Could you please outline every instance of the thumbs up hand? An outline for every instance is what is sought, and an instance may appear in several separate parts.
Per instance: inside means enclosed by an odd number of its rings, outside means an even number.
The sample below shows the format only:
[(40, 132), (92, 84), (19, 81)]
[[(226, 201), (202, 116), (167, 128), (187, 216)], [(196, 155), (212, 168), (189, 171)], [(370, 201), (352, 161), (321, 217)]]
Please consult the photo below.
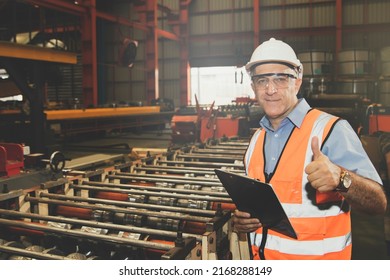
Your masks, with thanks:
[(314, 136), (311, 141), (311, 147), (313, 154), (313, 160), (317, 160), (320, 159), (321, 156), (326, 157), (321, 151), (320, 148), (319, 140), (317, 136)]
[(311, 147), (313, 154), (313, 158), (311, 163), (306, 166), (305, 171), (308, 174), (307, 178), (312, 187), (316, 189), (321, 192), (331, 191), (335, 189), (338, 185), (341, 171), (340, 167), (339, 167), (331, 162), (328, 157), (324, 155), (321, 151), (318, 137), (314, 136), (311, 140)]

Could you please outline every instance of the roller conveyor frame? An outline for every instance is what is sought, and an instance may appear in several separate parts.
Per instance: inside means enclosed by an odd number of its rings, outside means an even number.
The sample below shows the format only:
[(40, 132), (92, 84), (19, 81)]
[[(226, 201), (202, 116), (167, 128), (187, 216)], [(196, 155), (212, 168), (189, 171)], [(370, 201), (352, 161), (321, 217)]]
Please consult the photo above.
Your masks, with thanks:
[[(112, 236), (101, 235), (87, 232), (77, 231), (69, 229), (58, 228), (54, 227), (50, 227), (43, 225), (28, 223), (21, 221), (10, 220), (6, 219), (0, 218), (0, 225), (3, 225), (28, 229), (40, 231), (46, 233), (60, 234), (62, 236), (66, 236), (76, 238), (83, 238), (110, 243), (113, 245), (119, 244), (145, 248), (162, 250), (167, 251), (174, 247), (165, 244), (157, 243), (146, 241), (135, 240)], [(195, 239), (192, 240), (195, 241)]]
[[(167, 252), (160, 257), (163, 259), (180, 259), (184, 258), (190, 254), (195, 254), (192, 250), (200, 251), (200, 245), (195, 243), (202, 237), (187, 233), (180, 236), (182, 242), (180, 246), (173, 246), (168, 244), (156, 243), (152, 241), (138, 240), (113, 236), (104, 235), (62, 228), (58, 228), (34, 223), (27, 223), (23, 221), (8, 220), (3, 218), (4, 216), (21, 217), (48, 221), (67, 222), (72, 223), (70, 224), (86, 225), (93, 227), (100, 227), (118, 230), (125, 230), (127, 231), (136, 229), (137, 232), (142, 232), (141, 229), (131, 226), (119, 225), (75, 219), (55, 217), (31, 213), (22, 213), (17, 211), (5, 210), (0, 209), (0, 226), (7, 226), (21, 228), (43, 232), (46, 234), (56, 234), (61, 237), (82, 238), (86, 240), (102, 242), (116, 246), (121, 245), (135, 247), (143, 249), (162, 250)], [(149, 228), (147, 230), (148, 234), (158, 234), (161, 236), (178, 237), (176, 233), (172, 232), (168, 233), (161, 230), (154, 230)], [(196, 251), (196, 255), (200, 254)]]
[[(165, 230), (134, 226), (132, 225), (123, 225), (103, 222), (73, 218), (55, 216), (38, 214), (32, 213), (22, 213), (17, 211), (7, 210), (0, 209), (0, 215), (34, 220), (49, 221), (61, 223), (65, 223), (82, 226), (86, 226), (99, 228), (103, 228), (111, 230), (126, 231), (143, 234), (152, 234), (158, 236), (173, 238), (177, 238), (177, 233), (175, 232)], [(189, 233), (182, 233), (182, 238), (194, 238), (198, 241), (200, 241), (202, 237), (201, 235)]]
[[(187, 228), (188, 232), (182, 234), (183, 238), (191, 237), (195, 238), (196, 248), (202, 247), (202, 259), (217, 259), (222, 253), (217, 251), (229, 249), (237, 260), (240, 253), (229, 247), (216, 246), (229, 240), (231, 245), (238, 240), (232, 230), (231, 219), (231, 212), (220, 208), (209, 210), (204, 210), (203, 205), (192, 205), (186, 202), (192, 200), (196, 202), (202, 201), (213, 202), (217, 205), (232, 202), (227, 193), (216, 191), (208, 191), (215, 186), (218, 190), (222, 185), (219, 181), (212, 178), (197, 176), (176, 176), (174, 175), (191, 173), (199, 175), (204, 174), (213, 175), (213, 168), (224, 168), (237, 172), (244, 172), (243, 157), (238, 160), (234, 159), (231, 154), (221, 150), (221, 146), (210, 149), (198, 146), (160, 155), (140, 159), (134, 162), (126, 162), (107, 167), (99, 171), (63, 170), (63, 176), (68, 180), (56, 187), (56, 182), (42, 184), (34, 191), (19, 193), (20, 211), (39, 211), (40, 215), (51, 212), (55, 213), (55, 208), (48, 205), (70, 205), (61, 209), (66, 217), (71, 217), (72, 208), (80, 208), (97, 209), (91, 215), (91, 220), (89, 220), (90, 211), (81, 211), (81, 220), (75, 219), (92, 227), (101, 225), (111, 217), (110, 213), (120, 213), (112, 226), (131, 228), (136, 232), (155, 234), (160, 233), (168, 238), (173, 239), (176, 234), (177, 225), (169, 222), (165, 227), (157, 219), (167, 220), (172, 219), (191, 222), (191, 230)], [(130, 219), (123, 220), (123, 213), (128, 213), (132, 216), (141, 216), (145, 215), (151, 218), (153, 223), (148, 223), (146, 227), (120, 225), (123, 221), (133, 223)], [(202, 234), (192, 230), (199, 220), (206, 226), (202, 228)], [(177, 206), (170, 206), (169, 200), (164, 198), (172, 198), (183, 201)], [(154, 199), (147, 202), (140, 202), (139, 194), (145, 196), (147, 201), (149, 197)], [(235, 146), (228, 146), (226, 150), (232, 150)], [(167, 187), (163, 187), (160, 183), (169, 183)], [(228, 157), (220, 157), (219, 154), (228, 154)], [(155, 229), (154, 223), (158, 223), (159, 229)], [(117, 197), (114, 193), (125, 194)], [(186, 184), (195, 185), (187, 188)], [(179, 217), (176, 212), (183, 213)], [(156, 211), (164, 212), (157, 215)], [(132, 184), (122, 184), (127, 181)], [(163, 158), (168, 154), (170, 158)], [(206, 161), (199, 161), (204, 157)], [(26, 194), (25, 199), (20, 198)], [(162, 198), (160, 205), (158, 199)], [(126, 201), (126, 193), (129, 201)], [(142, 225), (137, 221), (136, 225)], [(186, 255), (180, 255), (184, 259)], [(242, 146), (238, 144), (237, 149)], [(111, 182), (122, 182), (120, 184)], [(98, 223), (92, 220), (97, 219)], [(111, 243), (116, 244), (117, 240)]]
[[(206, 222), (206, 233), (202, 237), (202, 259), (217, 258), (211, 253), (216, 251), (214, 243), (218, 240), (217, 235), (217, 231), (220, 231), (224, 227), (229, 227), (230, 219), (230, 212), (224, 211), (225, 212), (217, 217), (217, 215), (210, 219), (211, 218), (204, 219), (204, 222)], [(114, 209), (111, 207), (103, 208), (108, 211)], [(189, 221), (188, 216), (182, 221)], [(83, 204), (73, 204), (76, 206), (80, 206)], [(145, 213), (145, 211), (138, 213), (140, 214)], [(172, 218), (177, 218), (177, 216), (173, 216)], [(57, 203), (54, 200), (53, 203)]]
[(142, 248), (165, 251), (167, 252), (160, 257), (163, 259), (181, 259), (190, 254), (196, 247), (196, 242), (195, 238), (188, 237), (183, 239), (182, 240), (181, 248), (172, 245), (159, 243), (151, 241), (139, 240), (113, 236), (109, 236), (86, 232), (52, 227), (43, 225), (28, 223), (21, 221), (17, 221), (0, 218), (0, 225), (2, 225), (27, 229), (40, 231), (46, 233), (56, 234), (73, 238), (84, 238), (84, 239), (97, 241), (116, 246), (118, 245)]
[[(20, 190), (14, 191), (0, 196), (2, 201), (10, 199), (15, 199), (19, 201), (23, 201), (25, 205), (28, 204), (26, 197), (23, 198), (25, 191)], [(168, 252), (162, 256), (162, 258), (169, 259), (175, 258), (179, 259), (183, 258), (183, 259), (188, 257), (183, 255), (182, 250), (178, 250), (178, 248), (174, 248), (169, 252)], [(38, 191), (45, 192), (51, 188), (55, 188), (59, 186), (63, 186), (64, 180), (60, 180), (57, 185), (56, 182), (52, 182), (48, 183), (44, 189), (42, 184), (39, 189), (38, 187), (27, 191), (30, 192), (34, 192)], [(193, 247), (200, 252), (202, 244), (192, 244)], [(148, 230), (149, 234), (153, 234), (157, 231), (149, 228)], [(184, 236), (185, 238), (194, 237), (186, 233)], [(197, 255), (196, 260), (200, 255), (200, 253), (192, 253), (193, 256)], [(29, 226), (23, 226), (22, 224), (21, 228), (26, 228)], [(197, 237), (195, 242), (199, 242), (199, 238)], [(200, 239), (203, 241), (204, 237), (201, 237)], [(71, 236), (71, 234), (63, 234), (66, 235)], [(22, 206), (26, 209), (26, 205)], [(61, 231), (57, 234), (61, 235)], [(175, 214), (174, 216), (176, 219), (177, 217)], [(171, 234), (177, 234), (172, 232)], [(180, 255), (182, 257), (176, 257)], [(34, 228), (33, 226), (29, 228)], [(172, 235), (169, 237), (172, 238)], [(79, 206), (81, 205), (76, 205)], [(21, 213), (23, 212), (18, 212)]]
[(36, 203), (41, 203), (55, 205), (71, 206), (72, 207), (89, 209), (94, 210), (102, 210), (120, 213), (124, 213), (142, 215), (147, 215), (151, 217), (166, 218), (181, 220), (186, 221), (190, 221), (206, 223), (211, 219), (203, 217), (198, 217), (185, 214), (181, 215), (177, 215), (173, 212), (169, 213), (165, 212), (159, 212), (144, 210), (123, 208), (110, 206), (89, 204), (77, 203), (68, 201), (53, 199), (48, 199), (32, 197), (29, 196), (25, 198), (26, 201)]

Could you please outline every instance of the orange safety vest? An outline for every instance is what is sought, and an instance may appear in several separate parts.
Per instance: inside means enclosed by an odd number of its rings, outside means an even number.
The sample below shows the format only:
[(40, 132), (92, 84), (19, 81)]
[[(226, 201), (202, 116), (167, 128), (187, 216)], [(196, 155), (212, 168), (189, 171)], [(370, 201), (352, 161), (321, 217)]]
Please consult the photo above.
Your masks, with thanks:
[[(345, 202), (343, 196), (336, 192), (319, 193), (308, 184), (307, 175), (304, 171), (305, 167), (312, 161), (311, 138), (316, 135), (323, 144), (330, 133), (338, 118), (313, 108), (306, 115), (300, 128), (295, 127), (287, 141), (275, 169), (272, 177), (269, 182), (272, 186), (297, 234), (298, 239), (294, 239), (269, 229), (264, 250), (265, 259), (298, 259), (302, 260), (313, 259), (350, 259), (352, 247), (350, 209), (349, 205)], [(245, 160), (248, 176), (265, 182), (265, 156), (263, 151), (265, 142), (265, 130), (259, 129), (253, 136), (245, 156)], [(252, 250), (254, 259), (259, 259), (259, 248), (262, 235), (262, 228), (259, 228), (255, 233), (251, 233)]]

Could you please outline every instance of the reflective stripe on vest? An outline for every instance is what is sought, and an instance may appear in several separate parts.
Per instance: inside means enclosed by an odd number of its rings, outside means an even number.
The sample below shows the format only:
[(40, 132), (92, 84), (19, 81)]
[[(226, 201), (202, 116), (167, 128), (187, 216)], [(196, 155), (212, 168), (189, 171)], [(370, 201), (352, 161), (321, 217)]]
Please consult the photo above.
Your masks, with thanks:
[[(351, 259), (351, 230), (349, 206), (338, 192), (319, 193), (309, 186), (304, 168), (312, 161), (311, 138), (318, 135), (321, 144), (327, 137), (338, 118), (315, 109), (308, 112), (300, 128), (294, 128), (283, 150), (269, 183), (272, 185), (298, 236), (297, 240), (288, 237), (269, 229), (265, 250), (265, 258), (270, 259), (329, 259)], [(265, 130), (259, 130), (254, 134), (245, 156), (245, 161), (248, 175), (265, 182), (265, 157), (263, 152), (265, 141)], [(254, 255), (256, 257), (262, 234), (262, 228), (251, 234)]]

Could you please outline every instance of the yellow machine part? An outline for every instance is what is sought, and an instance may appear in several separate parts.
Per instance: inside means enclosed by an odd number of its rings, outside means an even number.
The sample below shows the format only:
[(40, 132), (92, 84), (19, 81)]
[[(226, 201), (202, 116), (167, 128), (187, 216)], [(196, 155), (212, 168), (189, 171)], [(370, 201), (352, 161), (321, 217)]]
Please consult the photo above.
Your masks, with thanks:
[(142, 106), (140, 107), (130, 107), (108, 108), (102, 108), (80, 109), (58, 110), (46, 110), (45, 113), (47, 117), (47, 120), (63, 120), (78, 119), (91, 118), (112, 117), (123, 116), (136, 115), (151, 114), (160, 112), (160, 106)]

